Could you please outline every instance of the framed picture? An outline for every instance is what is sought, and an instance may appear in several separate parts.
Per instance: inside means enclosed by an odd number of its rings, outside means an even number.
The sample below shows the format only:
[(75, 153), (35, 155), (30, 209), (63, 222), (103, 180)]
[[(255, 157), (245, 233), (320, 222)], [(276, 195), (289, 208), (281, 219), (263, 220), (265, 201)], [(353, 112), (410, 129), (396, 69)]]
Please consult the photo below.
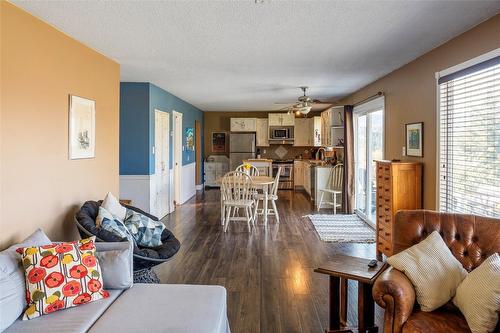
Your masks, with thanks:
[(406, 155), (408, 156), (423, 157), (423, 121), (418, 123), (410, 123), (405, 125), (406, 133)]
[(195, 150), (194, 139), (194, 129), (191, 127), (189, 127), (185, 129), (186, 143), (186, 149), (189, 151), (193, 151)]
[(222, 153), (226, 152), (226, 137), (227, 133), (225, 132), (212, 132), (212, 152), (217, 153)]
[(95, 101), (74, 95), (69, 95), (69, 159), (76, 159), (95, 158)]

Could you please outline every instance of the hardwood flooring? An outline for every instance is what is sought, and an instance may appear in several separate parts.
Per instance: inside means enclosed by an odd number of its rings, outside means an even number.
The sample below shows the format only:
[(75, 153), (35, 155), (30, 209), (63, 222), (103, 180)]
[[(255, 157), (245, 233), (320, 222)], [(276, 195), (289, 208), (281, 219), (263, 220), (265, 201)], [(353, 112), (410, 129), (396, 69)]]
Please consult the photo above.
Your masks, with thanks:
[[(280, 225), (270, 216), (267, 228), (259, 218), (257, 227), (249, 231), (245, 222), (232, 222), (229, 226), (227, 233), (223, 232), (220, 219), (219, 190), (211, 189), (198, 194), (167, 217), (163, 221), (181, 242), (181, 249), (173, 259), (157, 267), (157, 273), (163, 283), (202, 284), (216, 284), (225, 286), (228, 292), (228, 315), (232, 333), (246, 332), (324, 332), (328, 323), (328, 278), (324, 275), (313, 272), (320, 264), (339, 253), (373, 259), (375, 255), (375, 244), (327, 243), (320, 241), (309, 219), (302, 216), (313, 212), (313, 208), (304, 193), (296, 191), (279, 191), (278, 209), (280, 214)], [(357, 284), (349, 282), (348, 324), (356, 326), (357, 317)], [(377, 305), (375, 322), (381, 327), (383, 311)]]

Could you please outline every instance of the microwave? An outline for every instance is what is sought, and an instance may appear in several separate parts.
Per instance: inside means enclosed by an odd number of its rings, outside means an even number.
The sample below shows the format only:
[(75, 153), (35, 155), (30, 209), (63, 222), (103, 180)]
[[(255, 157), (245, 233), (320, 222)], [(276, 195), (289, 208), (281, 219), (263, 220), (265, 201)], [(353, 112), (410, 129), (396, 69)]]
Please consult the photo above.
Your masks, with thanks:
[(270, 132), (269, 139), (272, 140), (293, 140), (294, 138), (294, 127), (270, 127)]

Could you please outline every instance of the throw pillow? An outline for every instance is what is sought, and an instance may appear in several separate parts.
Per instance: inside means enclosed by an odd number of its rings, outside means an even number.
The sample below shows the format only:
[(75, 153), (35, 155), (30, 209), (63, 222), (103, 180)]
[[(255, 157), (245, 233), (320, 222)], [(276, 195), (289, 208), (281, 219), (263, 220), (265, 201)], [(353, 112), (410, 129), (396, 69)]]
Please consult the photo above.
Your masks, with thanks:
[(109, 212), (104, 208), (100, 205), (98, 215), (96, 219), (96, 226), (99, 221), (99, 228), (106, 230), (112, 233), (118, 237), (127, 239), (133, 242), (133, 237), (129, 233), (123, 222), (118, 219)]
[[(104, 208), (109, 212), (116, 218), (122, 221), (124, 220), (126, 216), (127, 210), (124, 206), (121, 205), (119, 201), (112, 193), (108, 192), (101, 205)], [(98, 227), (97, 223), (96, 224)]]
[(469, 273), (458, 287), (453, 302), (461, 311), (465, 317), (472, 333), (484, 333), (493, 332), (498, 322), (498, 312), (500, 309), (500, 256), (496, 253), (489, 257), (478, 267)]
[(131, 210), (127, 208), (127, 216), (124, 222), (125, 225), (137, 244), (141, 246), (148, 247), (154, 247), (162, 245), (161, 236), (165, 228), (164, 224), (159, 221), (155, 221), (144, 215)]
[(104, 288), (109, 289), (119, 289), (121, 290), (130, 288), (133, 284), (133, 243), (129, 242), (95, 242), (96, 250), (96, 257), (98, 258), (104, 282)]
[(76, 306), (100, 299), (108, 297), (109, 293), (102, 289), (103, 282), (99, 263), (95, 256), (95, 247), (94, 242), (95, 236), (76, 242), (52, 244), (38, 247), (27, 247), (18, 249), (22, 256), (22, 264), (25, 270), (26, 298), (28, 305), (22, 320), (31, 319), (63, 309)]
[(0, 332), (6, 330), (23, 312), (26, 307), (26, 293), (24, 272), (20, 265), (20, 260), (19, 256), (16, 252), (16, 248), (28, 246), (39, 246), (51, 244), (50, 240), (40, 228), (31, 235), (20, 243), (13, 245), (0, 253)]
[(415, 288), (417, 301), (423, 311), (429, 312), (435, 310), (449, 301), (455, 294), (457, 287), (467, 275), (466, 271), (458, 260), (453, 255), (448, 248), (438, 232), (434, 230), (426, 239), (415, 245), (399, 253), (388, 258), (387, 261), (390, 265), (404, 273), (412, 283)]

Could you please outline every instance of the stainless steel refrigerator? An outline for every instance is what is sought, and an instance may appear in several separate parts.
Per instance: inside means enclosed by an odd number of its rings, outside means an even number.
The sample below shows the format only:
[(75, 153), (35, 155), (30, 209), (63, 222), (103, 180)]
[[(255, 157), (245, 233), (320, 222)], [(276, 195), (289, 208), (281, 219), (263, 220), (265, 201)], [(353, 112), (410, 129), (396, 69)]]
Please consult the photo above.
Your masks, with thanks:
[(230, 170), (235, 170), (237, 166), (241, 165), (243, 160), (248, 159), (252, 159), (256, 157), (256, 133), (231, 133), (229, 141), (230, 153)]

